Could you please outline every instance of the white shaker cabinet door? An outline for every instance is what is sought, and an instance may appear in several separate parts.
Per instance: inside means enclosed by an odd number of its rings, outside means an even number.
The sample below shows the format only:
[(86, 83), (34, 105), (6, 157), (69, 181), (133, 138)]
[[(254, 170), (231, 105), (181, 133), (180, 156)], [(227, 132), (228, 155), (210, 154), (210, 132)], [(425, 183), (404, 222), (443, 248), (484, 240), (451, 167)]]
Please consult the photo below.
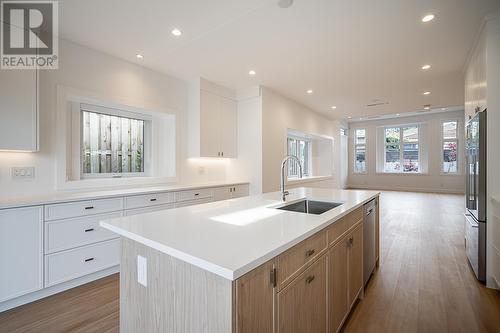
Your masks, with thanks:
[(37, 70), (2, 70), (0, 74), (0, 150), (34, 151), (38, 151), (38, 117)]
[(200, 157), (221, 157), (221, 152), (219, 142), (220, 134), (219, 130), (220, 126), (219, 124), (220, 120), (219, 114), (220, 102), (220, 97), (207, 91), (201, 90), (201, 99), (200, 122)]
[(220, 99), (220, 149), (223, 157), (232, 158), (236, 158), (237, 156), (237, 105), (236, 101), (222, 97)]
[(30, 208), (8, 209), (0, 210), (0, 302), (7, 300), (32, 292), (39, 290), (43, 287), (43, 222), (42, 217), (43, 211), (41, 207), (28, 207)]

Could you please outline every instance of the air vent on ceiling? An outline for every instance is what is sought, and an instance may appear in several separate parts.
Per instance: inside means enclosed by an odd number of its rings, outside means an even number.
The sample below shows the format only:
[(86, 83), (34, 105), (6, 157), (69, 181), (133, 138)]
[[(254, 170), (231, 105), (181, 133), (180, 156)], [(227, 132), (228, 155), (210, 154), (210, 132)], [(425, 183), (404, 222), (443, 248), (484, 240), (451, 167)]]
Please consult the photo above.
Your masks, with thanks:
[(365, 105), (367, 106), (365, 107), (374, 107), (378, 106), (385, 105), (389, 104), (389, 102), (379, 101), (375, 102)]
[(370, 116), (366, 117), (366, 119), (378, 119), (381, 117), (379, 116)]

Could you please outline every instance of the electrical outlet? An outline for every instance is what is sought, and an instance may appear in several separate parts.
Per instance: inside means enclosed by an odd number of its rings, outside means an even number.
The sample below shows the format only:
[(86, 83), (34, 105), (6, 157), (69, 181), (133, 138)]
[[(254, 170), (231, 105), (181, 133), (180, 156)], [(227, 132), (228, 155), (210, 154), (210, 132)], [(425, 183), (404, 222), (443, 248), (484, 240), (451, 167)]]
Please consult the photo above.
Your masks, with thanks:
[(35, 177), (35, 168), (33, 167), (13, 167), (12, 170), (12, 179), (34, 179)]
[(144, 286), (145, 287), (147, 287), (147, 260), (146, 258), (139, 255), (137, 257), (137, 275), (138, 283)]

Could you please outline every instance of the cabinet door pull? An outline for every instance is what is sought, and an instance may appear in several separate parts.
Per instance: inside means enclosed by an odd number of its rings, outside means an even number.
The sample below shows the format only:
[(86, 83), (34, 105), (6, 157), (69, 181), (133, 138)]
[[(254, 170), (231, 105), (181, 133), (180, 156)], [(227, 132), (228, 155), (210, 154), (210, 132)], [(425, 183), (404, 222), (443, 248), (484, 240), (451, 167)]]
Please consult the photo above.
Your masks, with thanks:
[(277, 285), (277, 281), (276, 268), (273, 267), (271, 271), (270, 272), (270, 282), (273, 287), (276, 287)]
[(88, 258), (83, 261), (88, 262), (95, 260), (94, 259), (93, 257), (92, 257), (90, 258)]
[(230, 192), (234, 191), (233, 190), (233, 188), (230, 188)]
[(315, 249), (309, 249), (311, 250), (307, 250), (305, 253), (305, 256), (308, 257), (312, 256), (315, 252)]
[(94, 228), (89, 228), (84, 230), (85, 232), (89, 232), (94, 231)]
[(222, 152), (221, 154), (222, 158), (224, 156), (224, 152)]
[(310, 284), (315, 278), (315, 276), (313, 275), (309, 276), (308, 276), (305, 281), (306, 281), (307, 284)]
[(199, 196), (200, 193), (196, 193), (193, 195), (198, 196)]
[(94, 206), (88, 206), (83, 209), (88, 210), (94, 209)]
[(151, 202), (157, 201), (157, 199), (155, 198), (151, 198), (150, 201)]

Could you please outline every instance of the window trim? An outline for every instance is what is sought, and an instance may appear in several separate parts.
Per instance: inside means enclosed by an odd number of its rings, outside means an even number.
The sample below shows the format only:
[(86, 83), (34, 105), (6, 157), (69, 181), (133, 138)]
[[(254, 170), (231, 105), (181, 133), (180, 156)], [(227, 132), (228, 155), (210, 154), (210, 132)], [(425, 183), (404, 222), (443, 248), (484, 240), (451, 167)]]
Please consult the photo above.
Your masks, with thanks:
[[(440, 130), (441, 144), (439, 149), (440, 153), (440, 164), (441, 162), (440, 170), (440, 174), (443, 175), (454, 176), (461, 175), (460, 160), (460, 138), (461, 134), (460, 125), (460, 120), (457, 118), (448, 118), (444, 119), (441, 119), (440, 126)], [(449, 142), (451, 141), (456, 142), (457, 146), (457, 172), (444, 172), (444, 151), (443, 147), (445, 142)], [(444, 130), (443, 125), (447, 122), (456, 122), (457, 126), (456, 135), (456, 139), (444, 139)]]
[[(286, 140), (286, 152), (288, 156), (289, 152), (289, 147), (288, 143), (289, 139), (293, 139), (302, 141), (307, 142), (308, 146), (309, 146), (308, 150), (307, 167), (308, 173), (303, 172), (303, 178), (308, 177), (312, 177), (312, 162), (311, 164), (312, 158), (312, 141), (310, 138), (298, 136), (299, 135), (288, 134)], [(287, 179), (290, 180), (300, 179), (297, 175), (297, 177), (293, 176), (291, 177), (289, 173), (289, 169), (287, 166)], [(303, 169), (304, 171), (306, 168), (304, 164)]]
[[(385, 174), (394, 174), (411, 175), (422, 174), (422, 165), (421, 161), (422, 157), (421, 134), (421, 124), (404, 124), (402, 125), (389, 125), (383, 127), (383, 151), (384, 159), (382, 173)], [(418, 142), (417, 140), (418, 148), (418, 166), (419, 172), (404, 172), (403, 169), (404, 146), (403, 135), (403, 129), (410, 127), (418, 127)], [(386, 128), (399, 128), (399, 137), (400, 135), (399, 144), (399, 148), (401, 171), (397, 172), (398, 171), (386, 171), (386, 149), (387, 145), (386, 140)]]
[[(363, 175), (369, 174), (368, 173), (368, 140), (367, 135), (368, 131), (367, 131), (366, 127), (356, 127), (358, 128), (353, 128), (353, 148), (354, 146), (353, 155), (353, 167), (352, 169), (354, 174)], [(357, 147), (360, 146), (364, 146), (365, 148), (365, 170), (363, 171), (357, 171), (356, 168), (356, 155)], [(364, 130), (365, 132), (365, 143), (363, 144), (358, 144), (357, 141), (357, 133), (355, 133), (359, 130)]]

